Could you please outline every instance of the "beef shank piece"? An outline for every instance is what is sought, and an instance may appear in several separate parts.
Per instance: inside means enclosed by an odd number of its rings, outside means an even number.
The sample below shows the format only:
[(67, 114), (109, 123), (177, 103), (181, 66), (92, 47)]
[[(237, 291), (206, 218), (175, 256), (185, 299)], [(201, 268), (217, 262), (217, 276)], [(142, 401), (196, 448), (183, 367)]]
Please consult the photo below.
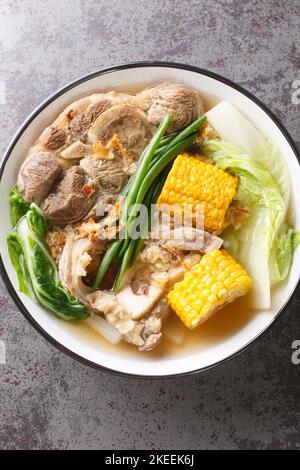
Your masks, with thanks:
[[(69, 149), (74, 142), (80, 141), (82, 145), (86, 142), (88, 130), (98, 116), (112, 105), (112, 97), (98, 94), (100, 95), (93, 95), (90, 97), (83, 98), (68, 106), (51, 125), (46, 128), (41, 135), (38, 142), (47, 150), (52, 150), (56, 152), (58, 157), (65, 149)], [(71, 158), (68, 156), (60, 155), (64, 158)], [(72, 149), (72, 147), (68, 153), (69, 154)]]
[[(128, 104), (141, 109), (148, 109), (148, 98), (139, 97), (122, 93), (111, 92), (109, 93), (98, 93), (80, 99), (66, 107), (52, 124), (45, 129), (39, 139), (39, 143), (44, 146), (46, 150), (50, 149), (55, 151), (58, 155), (68, 149), (75, 142), (81, 141), (84, 144), (87, 140), (87, 134), (89, 129), (98, 117), (109, 108), (118, 104)], [(68, 156), (60, 155), (64, 158), (71, 158)], [(69, 155), (73, 148), (66, 153)]]
[(98, 117), (105, 111), (111, 107), (112, 103), (112, 99), (105, 96), (103, 97), (94, 103), (93, 103), (83, 112), (74, 117), (71, 121), (69, 126), (68, 133), (68, 139), (67, 139), (69, 143), (79, 139), (83, 142), (86, 142), (87, 134), (88, 130)]
[(79, 165), (75, 165), (66, 170), (62, 173), (60, 178), (51, 192), (41, 205), (46, 217), (54, 223), (59, 225), (77, 222), (83, 218), (90, 209), (94, 201), (94, 197), (96, 192), (96, 184), (92, 182), (87, 183), (83, 171)]
[(153, 87), (146, 89), (139, 94), (146, 99), (148, 98), (149, 105), (148, 112), (148, 118), (150, 123), (156, 126), (159, 124), (164, 115), (169, 114), (174, 118), (168, 129), (168, 132), (174, 132), (186, 126), (199, 117), (204, 113), (204, 105), (199, 93), (195, 90), (183, 84), (168, 83), (164, 83)]
[(100, 140), (105, 145), (115, 134), (125, 148), (137, 157), (139, 157), (152, 136), (152, 127), (149, 123), (145, 112), (138, 108), (130, 104), (118, 104), (104, 111), (95, 121), (88, 131), (88, 141), (93, 144)]
[(88, 155), (80, 161), (80, 166), (89, 177), (96, 182), (101, 192), (112, 195), (113, 194), (119, 194), (125, 185), (127, 181), (127, 176), (124, 171), (123, 163), (119, 158), (115, 158), (111, 160), (107, 160), (98, 158), (94, 155)]
[(69, 136), (70, 132), (68, 130), (71, 121), (76, 117), (83, 114), (87, 109), (91, 103), (90, 97), (84, 97), (72, 103), (65, 108), (58, 116), (53, 123), (44, 129), (37, 142), (44, 147), (43, 148), (47, 150), (49, 149), (53, 150), (59, 154), (59, 150), (69, 144)]
[(80, 161), (80, 165), (87, 176), (97, 183), (98, 190), (95, 203), (87, 215), (87, 218), (92, 217), (96, 220), (100, 219), (110, 210), (117, 200), (121, 191), (128, 181), (128, 177), (124, 169), (122, 157), (115, 151), (113, 160), (107, 160), (98, 158), (94, 155), (88, 155)]
[(54, 182), (60, 173), (61, 169), (60, 165), (52, 154), (48, 152), (33, 152), (23, 163), (18, 174), (17, 187), (21, 193), (26, 202), (30, 203), (34, 202), (39, 205), (43, 199), (47, 196)]

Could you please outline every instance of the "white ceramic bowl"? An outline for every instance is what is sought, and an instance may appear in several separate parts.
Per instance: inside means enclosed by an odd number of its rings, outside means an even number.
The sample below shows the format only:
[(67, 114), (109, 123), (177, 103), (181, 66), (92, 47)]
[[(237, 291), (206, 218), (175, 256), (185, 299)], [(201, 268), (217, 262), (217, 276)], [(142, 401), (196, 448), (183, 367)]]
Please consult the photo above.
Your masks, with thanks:
[(119, 349), (107, 348), (103, 342), (90, 341), (88, 336), (79, 333), (79, 329), (57, 318), (19, 292), (16, 275), (9, 258), (6, 243), (6, 236), (11, 228), (8, 197), (10, 188), (14, 186), (21, 162), (27, 150), (41, 132), (66, 105), (82, 96), (96, 92), (131, 86), (141, 88), (146, 84), (166, 81), (183, 82), (197, 89), (205, 96), (209, 96), (216, 102), (226, 99), (232, 103), (260, 128), (269, 135), (279, 147), (287, 162), (290, 171), (292, 188), (291, 208), (290, 209), (292, 220), (296, 227), (300, 227), (300, 205), (297, 201), (297, 191), (299, 191), (300, 167), (297, 158), (297, 150), (291, 138), (275, 116), (261, 103), (249, 93), (233, 83), (213, 73), (193, 67), (178, 64), (162, 63), (134, 63), (98, 71), (73, 82), (58, 91), (41, 104), (27, 119), (13, 138), (2, 161), (0, 173), (1, 179), (1, 225), (0, 242), (2, 275), (8, 289), (19, 309), (41, 334), (63, 351), (89, 365), (121, 374), (151, 377), (173, 376), (201, 371), (221, 363), (243, 351), (264, 333), (286, 305), (297, 285), (300, 275), (300, 248), (295, 252), (293, 265), (287, 281), (281, 285), (272, 298), (272, 307), (270, 311), (259, 311), (238, 329), (216, 341), (199, 342), (199, 347), (175, 356), (155, 356), (145, 353), (129, 354)]

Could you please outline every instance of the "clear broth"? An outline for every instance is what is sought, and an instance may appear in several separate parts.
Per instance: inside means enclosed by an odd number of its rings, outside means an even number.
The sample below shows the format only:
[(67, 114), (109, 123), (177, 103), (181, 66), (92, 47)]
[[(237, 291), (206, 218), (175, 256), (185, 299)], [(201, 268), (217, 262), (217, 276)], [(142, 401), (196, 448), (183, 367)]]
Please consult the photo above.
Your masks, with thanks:
[[(217, 312), (205, 322), (200, 325), (192, 331), (186, 328), (177, 317), (175, 313), (171, 311), (163, 327), (163, 338), (157, 347), (152, 351), (140, 353), (136, 347), (124, 341), (114, 344), (108, 341), (87, 324), (81, 323), (70, 325), (73, 334), (96, 348), (105, 349), (115, 356), (130, 357), (142, 354), (151, 359), (156, 359), (165, 358), (169, 356), (176, 357), (182, 356), (193, 351), (203, 349), (225, 340), (243, 328), (253, 317), (257, 312), (249, 307), (247, 296), (245, 296), (228, 305)], [(182, 335), (182, 341), (177, 344), (169, 337), (174, 335), (177, 336)]]

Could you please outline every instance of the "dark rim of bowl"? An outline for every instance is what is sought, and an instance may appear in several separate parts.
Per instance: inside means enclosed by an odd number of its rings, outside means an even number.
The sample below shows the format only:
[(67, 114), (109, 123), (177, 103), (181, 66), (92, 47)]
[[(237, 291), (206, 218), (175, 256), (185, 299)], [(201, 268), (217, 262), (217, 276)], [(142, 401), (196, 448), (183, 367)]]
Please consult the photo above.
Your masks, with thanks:
[[(71, 89), (84, 82), (104, 74), (127, 69), (151, 67), (162, 67), (180, 69), (197, 73), (212, 78), (229, 86), (247, 97), (262, 109), (273, 121), (287, 140), (297, 159), (300, 166), (300, 154), (293, 140), (281, 122), (265, 104), (241, 86), (222, 76), (210, 71), (194, 66), (174, 62), (146, 61), (140, 61), (131, 63), (118, 65), (98, 70), (84, 76), (68, 84), (52, 94), (35, 109), (22, 124), (10, 143), (1, 162), (0, 173), (0, 184), (2, 178), (6, 163), (17, 142), (26, 129), (41, 111), (63, 94)], [(13, 300), (23, 315), (40, 334), (59, 350), (80, 362), (103, 372), (107, 372), (114, 375), (134, 378), (147, 379), (156, 379), (177, 378), (203, 372), (217, 367), (238, 356), (245, 351), (250, 349), (269, 329), (275, 322), (287, 307), (291, 300), (295, 292), (297, 285), (285, 303), (280, 309), (270, 324), (260, 333), (236, 352), (225, 358), (211, 365), (190, 371), (175, 374), (161, 375), (148, 375), (128, 373), (108, 368), (98, 364), (83, 357), (64, 346), (52, 337), (48, 332), (44, 330), (32, 316), (22, 302), (14, 288), (4, 265), (1, 254), (0, 255), (0, 272), (3, 280)]]

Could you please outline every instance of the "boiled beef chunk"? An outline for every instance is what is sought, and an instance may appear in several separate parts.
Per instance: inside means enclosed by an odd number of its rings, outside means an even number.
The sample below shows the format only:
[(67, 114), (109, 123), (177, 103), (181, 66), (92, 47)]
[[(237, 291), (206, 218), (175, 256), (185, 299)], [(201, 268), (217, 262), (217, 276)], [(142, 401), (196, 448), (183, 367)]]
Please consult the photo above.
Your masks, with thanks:
[(149, 122), (155, 126), (159, 124), (164, 115), (169, 114), (174, 118), (168, 129), (168, 132), (174, 132), (186, 126), (199, 117), (204, 113), (204, 104), (202, 99), (197, 91), (183, 84), (169, 83), (164, 83), (153, 87), (149, 88), (140, 93), (141, 97), (148, 98), (149, 107), (148, 110), (148, 116)]
[(80, 165), (86, 175), (91, 179), (97, 183), (98, 190), (94, 205), (85, 218), (93, 217), (95, 220), (99, 220), (103, 218), (107, 212), (109, 212), (119, 197), (121, 192), (128, 180), (128, 176), (125, 170), (123, 156), (117, 151), (113, 151), (113, 159), (108, 159), (99, 158), (94, 154), (88, 155), (80, 161)]
[(96, 119), (105, 111), (112, 105), (112, 100), (104, 95), (103, 97), (94, 103), (93, 103), (83, 112), (74, 117), (70, 123), (68, 131), (68, 141), (73, 142), (78, 139), (82, 140), (85, 143), (87, 132)]
[(95, 121), (88, 131), (88, 141), (93, 144), (99, 141), (105, 144), (116, 135), (123, 146), (138, 158), (151, 138), (152, 134), (152, 127), (149, 123), (145, 112), (135, 106), (128, 104), (118, 104), (104, 111)]
[(96, 182), (99, 187), (100, 192), (111, 195), (120, 193), (127, 181), (127, 176), (124, 171), (122, 160), (118, 158), (115, 158), (111, 160), (107, 160), (98, 158), (94, 155), (88, 155), (80, 161), (80, 166), (89, 177)]
[(18, 175), (17, 186), (26, 202), (30, 203), (34, 202), (39, 205), (43, 199), (47, 196), (54, 182), (60, 173), (61, 169), (60, 165), (52, 154), (47, 152), (34, 152), (23, 162)]
[(62, 173), (61, 177), (51, 192), (45, 200), (41, 207), (47, 218), (57, 225), (72, 223), (76, 222), (82, 219), (90, 209), (93, 204), (96, 191), (96, 184), (90, 180), (87, 184), (83, 171), (79, 165), (76, 165), (71, 167)]

